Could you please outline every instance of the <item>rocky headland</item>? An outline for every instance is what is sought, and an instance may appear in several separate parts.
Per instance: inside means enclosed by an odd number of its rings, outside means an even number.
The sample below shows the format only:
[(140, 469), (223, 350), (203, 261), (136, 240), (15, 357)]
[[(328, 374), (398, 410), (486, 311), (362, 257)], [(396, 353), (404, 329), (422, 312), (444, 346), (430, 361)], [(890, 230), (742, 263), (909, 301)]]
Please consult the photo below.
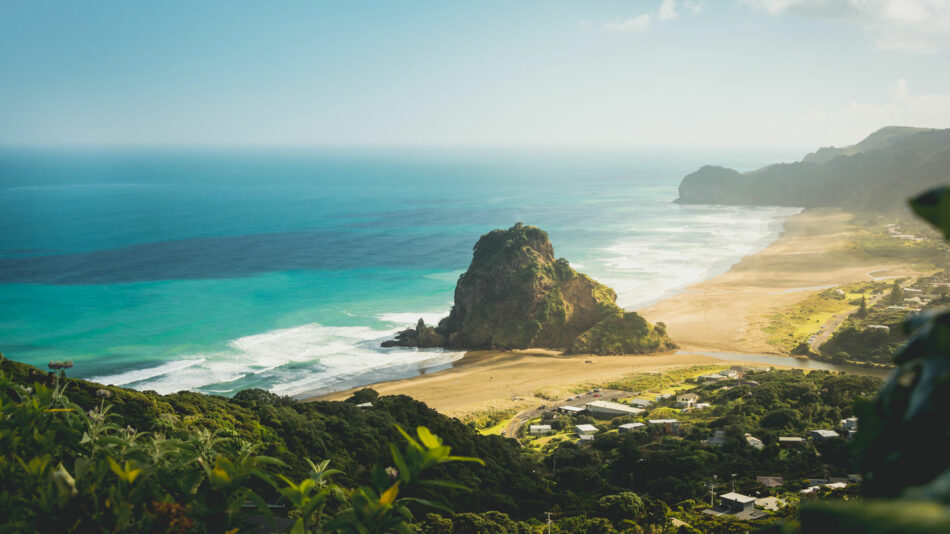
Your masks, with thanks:
[(613, 290), (574, 270), (566, 259), (556, 257), (546, 231), (519, 223), (506, 230), (495, 230), (482, 236), (475, 245), (472, 261), (467, 271), (460, 277), (455, 290), (454, 303), (449, 315), (433, 327), (420, 320), (416, 326), (400, 332), (395, 339), (383, 343), (384, 347), (401, 346), (427, 348), (441, 347), (459, 350), (469, 350), (543, 348), (560, 350), (573, 354), (585, 353), (602, 355), (637, 354), (665, 351), (676, 348), (661, 322), (653, 326), (635, 312), (626, 312), (616, 304), (616, 294)]

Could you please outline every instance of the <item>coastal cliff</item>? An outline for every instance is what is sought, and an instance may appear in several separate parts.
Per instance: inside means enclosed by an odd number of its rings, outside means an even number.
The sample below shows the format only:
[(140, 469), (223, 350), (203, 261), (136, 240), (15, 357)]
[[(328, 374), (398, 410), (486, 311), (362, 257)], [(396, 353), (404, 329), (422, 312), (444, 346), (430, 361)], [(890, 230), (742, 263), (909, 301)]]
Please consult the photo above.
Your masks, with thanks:
[(473, 258), (468, 270), (460, 277), (455, 290), (454, 304), (448, 317), (441, 320), (437, 327), (427, 326), (421, 319), (416, 327), (401, 331), (394, 340), (384, 342), (383, 346), (443, 347), (457, 349), (516, 349), (532, 347), (562, 350), (572, 353), (619, 354), (655, 352), (675, 348), (662, 326), (654, 327), (634, 312), (625, 312), (616, 303), (616, 294), (613, 290), (574, 270), (565, 258), (556, 259), (547, 233), (538, 228), (520, 223), (506, 230), (495, 230), (481, 237), (474, 247)]
[(859, 143), (844, 148), (825, 147), (807, 155), (799, 162), (776, 164), (746, 173), (718, 166), (705, 166), (684, 178), (679, 187), (678, 204), (763, 205), (805, 207), (835, 207), (851, 210), (888, 210), (905, 208), (902, 200), (947, 181), (946, 169), (950, 167), (950, 131), (903, 127), (887, 127), (873, 133)]

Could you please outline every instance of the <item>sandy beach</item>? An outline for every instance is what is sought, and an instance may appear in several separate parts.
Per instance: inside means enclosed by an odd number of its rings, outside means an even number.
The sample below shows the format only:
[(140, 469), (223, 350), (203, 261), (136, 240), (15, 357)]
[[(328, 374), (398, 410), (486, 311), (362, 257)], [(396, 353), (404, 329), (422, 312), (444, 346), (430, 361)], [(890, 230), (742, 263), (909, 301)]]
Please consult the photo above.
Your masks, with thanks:
[[(851, 238), (856, 228), (849, 224), (852, 215), (831, 210), (808, 210), (787, 220), (782, 235), (764, 250), (743, 259), (724, 274), (686, 288), (683, 292), (639, 311), (651, 322), (664, 321), (672, 338), (685, 350), (765, 354), (777, 352), (767, 343), (763, 329), (770, 315), (795, 304), (821, 288), (872, 279), (871, 272), (882, 271), (893, 277), (915, 274), (910, 266), (869, 256), (853, 248)], [(448, 415), (458, 416), (491, 408), (504, 408), (538, 404), (537, 392), (562, 397), (569, 395), (571, 387), (605, 382), (638, 372), (652, 372), (693, 365), (729, 365), (733, 362), (688, 352), (635, 356), (562, 356), (551, 351), (528, 350), (510, 352), (472, 351), (450, 369), (408, 379), (384, 382), (371, 386), (383, 395), (409, 395)], [(347, 398), (353, 390), (313, 398), (335, 400)]]
[(918, 274), (908, 265), (892, 260), (870, 256), (854, 248), (850, 238), (857, 229), (849, 223), (852, 215), (833, 210), (808, 210), (787, 220), (781, 237), (759, 253), (746, 257), (722, 275), (689, 287), (684, 292), (638, 311), (652, 322), (661, 321), (665, 323), (672, 338), (685, 349), (751, 353), (777, 353), (775, 347), (767, 344), (764, 329), (771, 314), (794, 305), (821, 288), (874, 279), (872, 275), (907, 276)]

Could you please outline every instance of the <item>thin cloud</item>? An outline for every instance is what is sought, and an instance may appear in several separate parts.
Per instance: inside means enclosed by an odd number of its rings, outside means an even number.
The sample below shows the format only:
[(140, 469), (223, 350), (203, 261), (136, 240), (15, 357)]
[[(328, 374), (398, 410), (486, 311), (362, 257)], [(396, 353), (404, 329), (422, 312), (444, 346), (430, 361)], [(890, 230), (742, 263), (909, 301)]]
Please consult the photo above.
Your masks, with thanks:
[(606, 31), (625, 32), (641, 32), (645, 30), (649, 27), (651, 19), (651, 15), (647, 13), (633, 17), (605, 23), (603, 27)]
[(923, 53), (931, 53), (950, 48), (950, 1), (944, 0), (738, 0), (741, 3), (774, 16), (786, 14), (817, 18), (836, 19), (860, 25), (871, 38), (878, 49)]
[(654, 20), (664, 22), (678, 19), (683, 12), (694, 16), (700, 12), (703, 6), (704, 0), (662, 0), (657, 10), (653, 12), (644, 13), (636, 16), (604, 23), (602, 27), (605, 31), (636, 33), (644, 31), (648, 28)]

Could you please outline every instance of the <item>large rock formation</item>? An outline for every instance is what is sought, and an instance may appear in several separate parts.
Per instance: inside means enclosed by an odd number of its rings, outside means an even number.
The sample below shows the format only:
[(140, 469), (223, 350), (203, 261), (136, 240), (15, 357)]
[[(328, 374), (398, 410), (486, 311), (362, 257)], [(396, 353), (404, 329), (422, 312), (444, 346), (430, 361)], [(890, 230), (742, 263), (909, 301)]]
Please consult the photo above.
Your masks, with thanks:
[(495, 230), (481, 237), (475, 245), (472, 263), (456, 284), (454, 304), (448, 317), (442, 319), (436, 328), (426, 326), (421, 320), (415, 329), (411, 328), (400, 333), (395, 340), (386, 342), (384, 346), (446, 347), (456, 349), (513, 349), (533, 347), (565, 350), (572, 353), (616, 354), (653, 352), (676, 348), (662, 326), (654, 327), (634, 312), (624, 312), (616, 303), (616, 295), (613, 290), (574, 270), (565, 259), (556, 259), (547, 233), (535, 227), (519, 223), (507, 230)]

